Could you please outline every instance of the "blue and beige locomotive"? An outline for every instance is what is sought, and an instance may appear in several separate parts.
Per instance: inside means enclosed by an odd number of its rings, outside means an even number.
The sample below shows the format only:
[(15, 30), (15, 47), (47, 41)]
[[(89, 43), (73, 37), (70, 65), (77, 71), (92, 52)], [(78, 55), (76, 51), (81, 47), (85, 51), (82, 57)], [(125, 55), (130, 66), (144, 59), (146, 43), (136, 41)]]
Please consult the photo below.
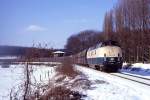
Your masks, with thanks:
[(79, 53), (75, 55), (74, 56), (76, 60), (77, 63), (87, 65), (90, 67), (94, 68), (98, 70), (109, 72), (115, 72), (119, 70), (117, 69), (121, 69), (123, 61), (122, 56), (122, 52), (121, 48), (116, 41), (112, 41), (110, 40), (108, 41), (102, 42), (90, 48)]

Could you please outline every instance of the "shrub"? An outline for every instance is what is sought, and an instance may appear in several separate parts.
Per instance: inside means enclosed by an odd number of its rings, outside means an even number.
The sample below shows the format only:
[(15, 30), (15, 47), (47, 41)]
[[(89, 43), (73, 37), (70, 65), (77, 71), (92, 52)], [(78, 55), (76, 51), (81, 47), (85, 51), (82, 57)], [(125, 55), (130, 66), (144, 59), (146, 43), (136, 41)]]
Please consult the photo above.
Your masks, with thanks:
[(59, 74), (66, 75), (72, 77), (74, 77), (79, 74), (78, 73), (74, 68), (73, 65), (73, 61), (71, 59), (67, 58), (65, 58), (62, 62), (62, 64), (57, 67), (56, 70)]

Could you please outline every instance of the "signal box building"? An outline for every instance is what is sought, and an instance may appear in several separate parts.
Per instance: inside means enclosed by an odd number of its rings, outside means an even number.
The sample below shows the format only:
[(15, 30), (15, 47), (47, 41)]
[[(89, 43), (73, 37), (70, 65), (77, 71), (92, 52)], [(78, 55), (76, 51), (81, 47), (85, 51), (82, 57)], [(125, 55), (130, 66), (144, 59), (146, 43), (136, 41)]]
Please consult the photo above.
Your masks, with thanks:
[(65, 53), (66, 52), (60, 51), (56, 51), (54, 52), (53, 53), (54, 57), (63, 57)]

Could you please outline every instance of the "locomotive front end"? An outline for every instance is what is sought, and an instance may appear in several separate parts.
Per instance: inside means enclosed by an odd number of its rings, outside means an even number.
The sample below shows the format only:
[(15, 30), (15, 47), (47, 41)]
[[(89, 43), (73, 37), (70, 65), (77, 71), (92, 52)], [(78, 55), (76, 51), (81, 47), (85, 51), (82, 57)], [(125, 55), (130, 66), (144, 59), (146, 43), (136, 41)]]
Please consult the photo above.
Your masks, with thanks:
[(102, 48), (101, 48), (104, 55), (103, 62), (104, 60), (103, 64), (105, 67), (104, 66), (105, 70), (112, 71), (118, 71), (116, 70), (121, 69), (123, 61), (122, 56), (122, 51), (120, 47), (116, 46), (106, 46)]
[(92, 68), (94, 68), (98, 70), (110, 72), (117, 72), (119, 68), (120, 69), (121, 69), (123, 61), (122, 56), (122, 52), (121, 48), (118, 44), (117, 42), (113, 41), (105, 41), (107, 42), (103, 42), (99, 44), (88, 49), (86, 59), (87, 57), (87, 61), (88, 65), (92, 66)]

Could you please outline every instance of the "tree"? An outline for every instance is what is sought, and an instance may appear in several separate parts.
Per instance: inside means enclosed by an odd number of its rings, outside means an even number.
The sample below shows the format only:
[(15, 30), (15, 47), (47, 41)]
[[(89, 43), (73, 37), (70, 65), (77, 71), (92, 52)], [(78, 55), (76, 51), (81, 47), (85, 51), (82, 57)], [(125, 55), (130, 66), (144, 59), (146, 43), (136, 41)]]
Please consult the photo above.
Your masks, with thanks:
[[(118, 1), (115, 7), (108, 12), (106, 13), (104, 21), (104, 31), (107, 36), (108, 37), (110, 38), (115, 37), (120, 43), (124, 51), (124, 59), (127, 61), (144, 61), (145, 59), (145, 52), (148, 52), (148, 47), (149, 49), (150, 42), (148, 42), (146, 41), (150, 41), (150, 0), (118, 0)], [(113, 33), (113, 35), (109, 35), (109, 33)]]
[(68, 52), (71, 54), (75, 54), (85, 49), (87, 49), (92, 46), (98, 43), (103, 40), (104, 40), (103, 35), (101, 32), (90, 30), (84, 30), (86, 31), (82, 31), (75, 35), (70, 36), (67, 41), (67, 45), (66, 43), (65, 48), (67, 51)]
[(113, 31), (114, 33), (113, 28), (113, 13), (111, 10), (110, 12), (106, 12), (104, 20), (103, 30), (106, 35), (105, 37), (108, 41), (108, 39), (112, 39), (113, 35)]

